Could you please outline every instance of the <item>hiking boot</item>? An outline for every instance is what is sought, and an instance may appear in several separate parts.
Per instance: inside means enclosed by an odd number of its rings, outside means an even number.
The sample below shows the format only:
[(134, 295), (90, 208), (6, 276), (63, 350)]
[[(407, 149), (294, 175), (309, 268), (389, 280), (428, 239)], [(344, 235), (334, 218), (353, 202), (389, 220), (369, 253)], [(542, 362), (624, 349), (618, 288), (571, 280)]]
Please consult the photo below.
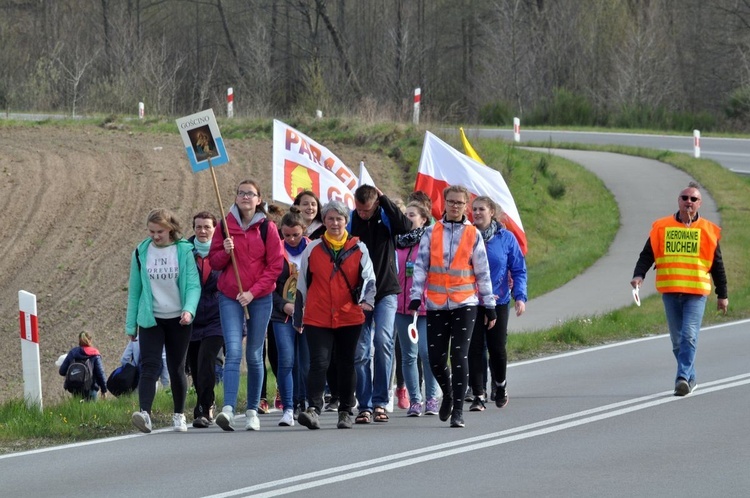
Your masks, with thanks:
[(418, 417), (422, 415), (422, 403), (418, 402), (411, 404), (407, 412), (407, 416), (410, 417)]
[(451, 397), (444, 395), (440, 406), (439, 413), (439, 417), (440, 421), (446, 421), (450, 418), (453, 407), (453, 401)]
[(258, 411), (254, 410), (246, 410), (246, 419), (245, 430), (247, 431), (251, 430), (256, 431), (260, 430), (260, 424), (258, 416)]
[(229, 405), (223, 406), (222, 412), (217, 415), (215, 422), (222, 430), (227, 431), (235, 431), (232, 425), (234, 420), (233, 408)]
[(145, 411), (139, 411), (133, 413), (131, 419), (134, 426), (144, 433), (151, 433), (152, 429), (152, 426), (150, 418), (149, 413)]
[(307, 410), (300, 413), (298, 420), (299, 423), (304, 426), (311, 430), (315, 430), (320, 428), (319, 420), (319, 416), (317, 412), (314, 407), (309, 407)]
[(266, 399), (261, 399), (258, 406), (257, 413), (262, 414), (268, 414), (270, 410), (269, 404), (268, 403)]
[(200, 416), (193, 419), (192, 426), (195, 428), (207, 428), (211, 425), (210, 424), (207, 418), (202, 416)]
[(424, 415), (437, 415), (439, 410), (439, 404), (437, 398), (430, 398), (426, 401)]
[(406, 409), (410, 407), (408, 392), (406, 388), (399, 388), (396, 390), (397, 406), (401, 409)]
[(678, 379), (675, 385), (674, 394), (675, 396), (679, 396), (681, 397), (690, 394), (691, 390), (690, 386), (687, 380), (683, 378), (678, 378)]
[(351, 416), (348, 411), (338, 411), (338, 416), (337, 429), (351, 429), (353, 424)]
[(465, 427), (465, 425), (462, 414), (462, 410), (458, 409), (454, 409), (451, 415), (450, 420), (450, 426), (454, 428), (461, 428)]
[(187, 428), (185, 415), (182, 413), (174, 413), (173, 416), (173, 430), (177, 432), (187, 432)]
[(485, 403), (481, 396), (475, 396), (470, 407), (470, 411), (475, 412), (480, 412), (485, 410), (486, 408)]
[(290, 410), (284, 410), (283, 414), (279, 422), (278, 423), (279, 426), (294, 426), (294, 417), (293, 410), (289, 409)]

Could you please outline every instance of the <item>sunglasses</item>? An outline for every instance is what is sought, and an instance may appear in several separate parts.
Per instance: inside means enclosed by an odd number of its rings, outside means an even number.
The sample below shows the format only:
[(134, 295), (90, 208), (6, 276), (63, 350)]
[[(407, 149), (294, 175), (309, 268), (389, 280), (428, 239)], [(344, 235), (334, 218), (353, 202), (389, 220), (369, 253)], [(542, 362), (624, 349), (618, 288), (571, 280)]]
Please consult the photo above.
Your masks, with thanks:
[(692, 202), (696, 202), (700, 200), (700, 198), (698, 197), (683, 195), (680, 196), (683, 201), (688, 201), (688, 199)]

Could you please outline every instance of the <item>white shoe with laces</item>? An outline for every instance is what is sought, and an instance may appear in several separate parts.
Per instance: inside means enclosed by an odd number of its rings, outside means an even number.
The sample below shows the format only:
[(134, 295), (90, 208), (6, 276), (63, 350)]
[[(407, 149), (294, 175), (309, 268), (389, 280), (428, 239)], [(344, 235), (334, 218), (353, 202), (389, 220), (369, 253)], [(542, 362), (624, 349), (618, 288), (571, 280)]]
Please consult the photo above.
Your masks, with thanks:
[(289, 409), (290, 410), (284, 410), (283, 414), (281, 418), (278, 423), (279, 426), (288, 426), (290, 427), (295, 425), (294, 422), (293, 410)]
[(234, 418), (233, 407), (229, 405), (225, 405), (222, 410), (216, 417), (215, 422), (222, 430), (227, 431), (234, 431), (232, 425)]
[(151, 433), (152, 429), (151, 421), (148, 412), (144, 411), (137, 411), (132, 414), (131, 420), (134, 426), (144, 433)]
[(187, 432), (187, 427), (185, 415), (181, 413), (174, 413), (173, 416), (173, 430), (177, 432)]
[(257, 415), (257, 410), (246, 410), (246, 419), (245, 430), (251, 430), (256, 431), (260, 430), (260, 424), (259, 419)]

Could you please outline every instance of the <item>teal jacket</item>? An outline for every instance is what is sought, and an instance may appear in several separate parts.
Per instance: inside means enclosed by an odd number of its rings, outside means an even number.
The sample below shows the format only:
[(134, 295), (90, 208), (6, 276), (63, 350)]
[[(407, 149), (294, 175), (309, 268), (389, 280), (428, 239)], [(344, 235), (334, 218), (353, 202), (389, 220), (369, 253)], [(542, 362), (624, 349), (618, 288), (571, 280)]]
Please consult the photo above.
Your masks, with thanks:
[[(152, 238), (148, 238), (139, 244), (137, 250), (132, 253), (128, 291), (128, 301), (125, 330), (128, 335), (135, 336), (139, 327), (153, 327), (157, 325), (153, 312), (153, 297), (146, 267), (147, 252)], [(181, 239), (176, 242), (179, 268), (179, 273), (177, 281), (182, 305), (182, 311), (188, 311), (194, 318), (201, 293), (200, 280), (193, 254), (193, 244), (185, 239)], [(136, 260), (136, 251), (139, 256)]]

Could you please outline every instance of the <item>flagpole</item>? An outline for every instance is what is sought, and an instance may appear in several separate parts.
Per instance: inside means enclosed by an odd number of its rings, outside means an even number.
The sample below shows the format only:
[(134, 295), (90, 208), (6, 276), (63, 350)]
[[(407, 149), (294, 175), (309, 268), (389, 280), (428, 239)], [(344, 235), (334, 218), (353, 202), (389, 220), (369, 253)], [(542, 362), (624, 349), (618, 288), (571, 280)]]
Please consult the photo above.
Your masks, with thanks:
[[(214, 168), (211, 162), (210, 155), (210, 150), (208, 153), (208, 163), (212, 178), (215, 191), (221, 214), (225, 238), (230, 238), (225, 212), (223, 206)], [(239, 291), (241, 294), (243, 290), (236, 258), (233, 249), (229, 252), (231, 260)], [(243, 306), (244, 315), (246, 320), (250, 320), (249, 312), (246, 306)]]

